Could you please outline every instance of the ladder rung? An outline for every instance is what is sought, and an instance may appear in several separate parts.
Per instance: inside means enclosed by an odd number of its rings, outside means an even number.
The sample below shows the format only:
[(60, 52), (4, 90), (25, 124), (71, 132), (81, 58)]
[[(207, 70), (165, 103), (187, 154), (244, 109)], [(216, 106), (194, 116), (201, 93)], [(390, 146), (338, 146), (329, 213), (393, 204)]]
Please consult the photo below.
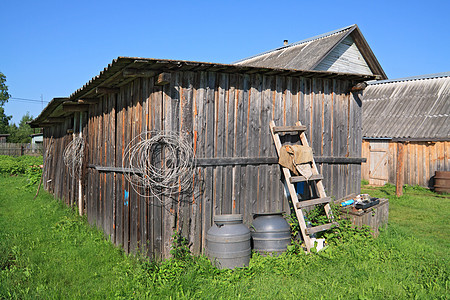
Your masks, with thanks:
[[(307, 180), (304, 176), (292, 176), (290, 179), (291, 184), (292, 183), (308, 181)], [(318, 175), (312, 175), (309, 179), (309, 181), (314, 180), (322, 180), (323, 178), (324, 177), (320, 174), (316, 174)]]
[(285, 132), (301, 132), (306, 131), (307, 127), (302, 125), (300, 126), (277, 126), (273, 127), (273, 131), (276, 135), (276, 133)]
[(306, 229), (306, 234), (310, 235), (318, 232), (325, 231), (333, 227), (339, 227), (339, 224), (336, 222), (332, 222), (330, 223), (318, 226), (307, 228)]
[(296, 204), (297, 208), (302, 208), (314, 205), (315, 205), (332, 202), (330, 201), (333, 200), (329, 197), (323, 197), (325, 198), (320, 198), (308, 200), (301, 201)]

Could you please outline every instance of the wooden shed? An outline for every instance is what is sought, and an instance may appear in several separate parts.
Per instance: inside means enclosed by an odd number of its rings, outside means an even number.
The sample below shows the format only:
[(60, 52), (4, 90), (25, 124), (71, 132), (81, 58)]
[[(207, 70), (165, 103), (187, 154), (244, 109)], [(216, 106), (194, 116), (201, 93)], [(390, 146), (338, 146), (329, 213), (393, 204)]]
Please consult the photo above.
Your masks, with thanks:
[(433, 187), (433, 177), (436, 171), (450, 171), (450, 72), (442, 73), (390, 80), (371, 82), (363, 92), (363, 157), (367, 157), (367, 162), (362, 164), (362, 178), (374, 185), (383, 185), (388, 182), (396, 185), (398, 175), (402, 177), (404, 184), (428, 187)]
[[(299, 120), (308, 127), (307, 134), (311, 144), (328, 193), (338, 198), (347, 194), (360, 192), (361, 164), (362, 116), (360, 94), (349, 91), (356, 83), (372, 79), (376, 76), (317, 71), (303, 71), (182, 61), (118, 57), (98, 75), (67, 98), (54, 98), (31, 125), (44, 128), (44, 187), (69, 205), (77, 204), (81, 213), (86, 214), (89, 222), (103, 229), (113, 242), (133, 252), (139, 249), (153, 257), (168, 257), (172, 235), (175, 230), (187, 238), (194, 253), (201, 253), (205, 245), (206, 232), (211, 227), (214, 214), (242, 213), (246, 224), (250, 224), (254, 213), (272, 211), (290, 212), (275, 149), (269, 129), (269, 121), (274, 120), (276, 125), (292, 125)], [(195, 165), (192, 178), (192, 190), (161, 201), (142, 190), (148, 197), (140, 197), (125, 178), (127, 171), (122, 164), (127, 145), (142, 132), (149, 130), (176, 132), (188, 140), (195, 154)], [(75, 170), (64, 164), (64, 152), (77, 137), (81, 137), (84, 142), (82, 151), (73, 151), (73, 156), (82, 153), (80, 168)], [(159, 163), (165, 166), (170, 164), (162, 158)]]

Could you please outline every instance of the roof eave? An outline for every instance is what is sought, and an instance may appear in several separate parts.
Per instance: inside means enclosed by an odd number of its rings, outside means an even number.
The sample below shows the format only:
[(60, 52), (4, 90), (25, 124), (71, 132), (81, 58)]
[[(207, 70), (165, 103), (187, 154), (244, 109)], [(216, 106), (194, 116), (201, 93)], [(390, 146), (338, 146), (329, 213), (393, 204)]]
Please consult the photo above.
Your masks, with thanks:
[(64, 97), (60, 97), (58, 98), (53, 98), (42, 111), (36, 118), (29, 122), (27, 123), (33, 128), (39, 128), (44, 122), (59, 105), (68, 100), (68, 98)]

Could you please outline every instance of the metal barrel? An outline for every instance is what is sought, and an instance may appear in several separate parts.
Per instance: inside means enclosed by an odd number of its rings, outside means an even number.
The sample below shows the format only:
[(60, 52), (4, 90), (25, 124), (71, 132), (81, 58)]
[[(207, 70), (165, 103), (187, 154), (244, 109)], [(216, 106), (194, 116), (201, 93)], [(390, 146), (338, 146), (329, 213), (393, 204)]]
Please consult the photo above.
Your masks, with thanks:
[(450, 193), (450, 171), (435, 171), (434, 186), (434, 191), (438, 193)]
[(218, 215), (214, 217), (214, 225), (208, 230), (206, 238), (206, 253), (209, 258), (218, 268), (222, 269), (226, 268), (231, 269), (238, 267), (248, 266), (251, 254), (250, 231), (243, 223), (243, 216), (240, 214), (229, 214), (227, 215)]
[(257, 252), (264, 255), (265, 253), (280, 254), (286, 251), (291, 242), (290, 227), (286, 220), (282, 216), (283, 212), (271, 212), (265, 213), (255, 214), (251, 229), (251, 231), (253, 242), (253, 249)]

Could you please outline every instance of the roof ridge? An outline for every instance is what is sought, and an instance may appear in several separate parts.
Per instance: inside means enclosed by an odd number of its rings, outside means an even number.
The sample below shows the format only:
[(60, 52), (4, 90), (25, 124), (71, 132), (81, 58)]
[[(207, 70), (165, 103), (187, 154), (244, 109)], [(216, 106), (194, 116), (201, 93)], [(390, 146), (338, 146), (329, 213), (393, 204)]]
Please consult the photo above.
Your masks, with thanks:
[(350, 29), (357, 26), (356, 24), (353, 24), (342, 28), (331, 31), (318, 35), (302, 40), (293, 43), (288, 45), (272, 49), (255, 55), (232, 62), (231, 64), (235, 64), (248, 60), (273, 52), (283, 49), (295, 46), (309, 42), (332, 36), (333, 35)]

